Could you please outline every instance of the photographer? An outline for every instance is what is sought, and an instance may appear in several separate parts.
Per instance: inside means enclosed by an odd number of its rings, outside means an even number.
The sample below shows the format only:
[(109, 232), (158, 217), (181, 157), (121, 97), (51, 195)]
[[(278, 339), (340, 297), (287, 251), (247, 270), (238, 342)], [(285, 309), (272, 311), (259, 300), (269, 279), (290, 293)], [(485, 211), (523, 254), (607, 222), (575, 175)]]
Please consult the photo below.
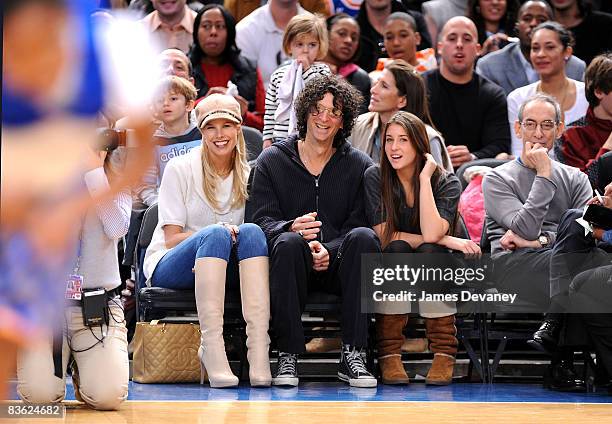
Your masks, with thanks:
[[(115, 290), (121, 284), (117, 252), (117, 241), (126, 234), (130, 219), (131, 199), (129, 191), (125, 190), (111, 198), (96, 202), (76, 225), (80, 226), (76, 252), (72, 261), (72, 271), (66, 282), (63, 335), (50, 336), (24, 349), (19, 353), (17, 371), (18, 378), (17, 393), (27, 403), (61, 402), (65, 395), (65, 370), (71, 356), (72, 376), (76, 399), (86, 403), (94, 409), (113, 410), (127, 397), (129, 373), (126, 330), (123, 311)], [(119, 149), (113, 149), (122, 142), (105, 133), (100, 136), (99, 146), (91, 150), (86, 162), (87, 171), (84, 175), (84, 182), (91, 196), (96, 197), (108, 190), (110, 185), (118, 176)]]

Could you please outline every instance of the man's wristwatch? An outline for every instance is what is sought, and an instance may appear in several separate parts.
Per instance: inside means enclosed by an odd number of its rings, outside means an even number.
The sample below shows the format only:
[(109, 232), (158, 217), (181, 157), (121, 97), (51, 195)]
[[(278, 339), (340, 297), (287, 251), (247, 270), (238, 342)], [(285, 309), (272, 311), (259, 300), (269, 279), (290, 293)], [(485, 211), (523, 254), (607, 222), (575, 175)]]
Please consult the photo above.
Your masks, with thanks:
[(538, 237), (538, 240), (542, 247), (545, 248), (549, 247), (550, 243), (550, 240), (548, 236), (543, 234)]

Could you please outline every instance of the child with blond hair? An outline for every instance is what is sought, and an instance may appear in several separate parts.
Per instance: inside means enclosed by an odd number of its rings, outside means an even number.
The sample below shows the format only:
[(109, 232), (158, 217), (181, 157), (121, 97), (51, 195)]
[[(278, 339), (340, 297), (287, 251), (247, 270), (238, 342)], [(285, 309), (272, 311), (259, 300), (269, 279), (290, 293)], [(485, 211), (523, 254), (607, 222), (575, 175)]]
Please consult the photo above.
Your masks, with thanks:
[(277, 69), (270, 78), (270, 84), (266, 94), (263, 137), (264, 141), (264, 148), (297, 132), (294, 105), (294, 101), (306, 83), (317, 76), (322, 75), (331, 75), (331, 71), (326, 64), (315, 61), (325, 58), (328, 48), (328, 36), (325, 21), (317, 15), (297, 15), (292, 18), (288, 24), (284, 33), (282, 47), (284, 52), (291, 57), (291, 61)]

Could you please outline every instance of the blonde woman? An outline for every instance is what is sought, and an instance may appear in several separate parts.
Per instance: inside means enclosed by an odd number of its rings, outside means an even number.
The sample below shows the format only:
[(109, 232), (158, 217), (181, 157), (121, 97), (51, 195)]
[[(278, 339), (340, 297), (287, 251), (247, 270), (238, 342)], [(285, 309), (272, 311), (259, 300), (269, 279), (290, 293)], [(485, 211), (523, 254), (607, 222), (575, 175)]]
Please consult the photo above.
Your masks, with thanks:
[(249, 378), (252, 386), (270, 386), (271, 378), (268, 352), (269, 344), (268, 329), (269, 315), (268, 250), (265, 236), (257, 225), (243, 223), (249, 168), (247, 164), (245, 144), (241, 129), (242, 121), (239, 104), (232, 96), (212, 94), (201, 101), (196, 108), (197, 125), (202, 133), (202, 146), (192, 149), (187, 155), (175, 158), (168, 163), (159, 190), (159, 221), (144, 260), (144, 272), (152, 286), (180, 289), (195, 288), (196, 302), (202, 334), (201, 344), (198, 353), (202, 366), (206, 369), (211, 387), (232, 387), (238, 385), (238, 378), (232, 373), (227, 360), (222, 333), (225, 289), (240, 286), (243, 314), (247, 324), (247, 343), (250, 368)]

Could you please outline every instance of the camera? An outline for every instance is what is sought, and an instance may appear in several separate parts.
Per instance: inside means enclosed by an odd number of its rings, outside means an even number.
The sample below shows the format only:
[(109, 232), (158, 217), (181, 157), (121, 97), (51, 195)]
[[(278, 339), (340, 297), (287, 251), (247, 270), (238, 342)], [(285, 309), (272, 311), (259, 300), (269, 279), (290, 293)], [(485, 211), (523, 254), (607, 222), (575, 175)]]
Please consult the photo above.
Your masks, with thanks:
[(612, 210), (602, 206), (594, 204), (589, 204), (584, 214), (583, 218), (588, 222), (598, 227), (605, 229), (612, 228)]
[(102, 129), (98, 129), (98, 134), (96, 142), (96, 148), (100, 151), (104, 150), (110, 152), (114, 150), (120, 146), (126, 146), (127, 135), (127, 131), (124, 129), (100, 128)]

